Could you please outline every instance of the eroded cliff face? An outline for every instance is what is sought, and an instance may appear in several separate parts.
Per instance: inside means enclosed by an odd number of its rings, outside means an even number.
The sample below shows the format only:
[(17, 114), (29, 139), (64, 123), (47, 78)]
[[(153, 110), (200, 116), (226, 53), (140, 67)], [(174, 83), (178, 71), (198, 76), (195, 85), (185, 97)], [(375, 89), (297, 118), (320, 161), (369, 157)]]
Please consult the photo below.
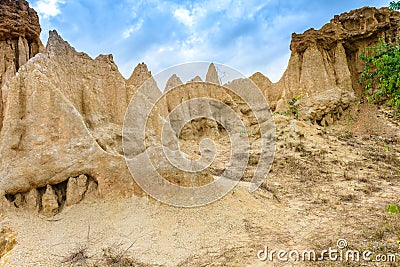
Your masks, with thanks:
[[(185, 101), (200, 97), (212, 98), (226, 104), (242, 118), (245, 127), (250, 129), (252, 152), (262, 148), (260, 128), (249, 106), (237, 95), (222, 89), (215, 66), (211, 64), (205, 77), (206, 85), (198, 76), (185, 85), (176, 74), (167, 82), (164, 98), (145, 63), (138, 64), (128, 81), (121, 75), (111, 55), (101, 55), (94, 59), (83, 53), (78, 52), (59, 36), (56, 31), (51, 31), (47, 45), (43, 49), (39, 39), (40, 29), (36, 13), (23, 1), (0, 1), (0, 13), (4, 19), (0, 23), (0, 80), (2, 100), (0, 104), (0, 196), (5, 195), (9, 204), (41, 211), (50, 216), (60, 211), (64, 205), (72, 205), (87, 197), (95, 196), (141, 194), (127, 167), (124, 156), (135, 157), (160, 143), (162, 126), (168, 114)], [(400, 15), (387, 9), (363, 8), (336, 17), (318, 31), (312, 29), (300, 35), (294, 34), (291, 46), (292, 53), (288, 67), (281, 80), (275, 84), (259, 72), (249, 78), (262, 90), (274, 111), (284, 112), (289, 109), (288, 101), (299, 95), (303, 95), (298, 102), (299, 118), (325, 126), (333, 123), (352, 102), (362, 94), (358, 78), (364, 67), (359, 55), (365, 47), (376, 44), (379, 37), (391, 42), (398, 34)], [(181, 125), (190, 117), (202, 112), (220, 117), (224, 115), (219, 106), (195, 104), (183, 108), (170, 118), (173, 131), (171, 140), (181, 142), (183, 151), (193, 158), (199, 157), (198, 143), (204, 136), (215, 140), (222, 155), (203, 176), (199, 183), (207, 183), (224, 171), (229, 160), (227, 133), (216, 122), (203, 118), (192, 120), (181, 129)], [(191, 177), (177, 172), (165, 159), (155, 158), (161, 167), (160, 171), (173, 183), (190, 186)], [(146, 147), (141, 139), (140, 127), (130, 127), (129, 144), (122, 149), (122, 131), (126, 113), (136, 126), (146, 124)], [(240, 79), (224, 85), (244, 94), (254, 85), (247, 79)], [(249, 169), (244, 178), (248, 179), (258, 163), (257, 153), (251, 153)], [(272, 119), (268, 116), (262, 119), (271, 135), (274, 131)], [(133, 96), (137, 97), (136, 105), (127, 111), (128, 105)], [(144, 111), (157, 103), (153, 113), (148, 118)], [(264, 105), (260, 105), (259, 109), (269, 109)], [(144, 83), (144, 90), (137, 90)]]
[(6, 81), (13, 77), (18, 69), (42, 49), (42, 44), (39, 37), (41, 30), (38, 16), (34, 9), (30, 8), (28, 3), (24, 0), (13, 1), (9, 0), (1, 0), (0, 4), (0, 87), (0, 129), (1, 129), (4, 112), (4, 109), (7, 91)]
[[(0, 154), (1, 158), (0, 183), (1, 193), (9, 196), (16, 206), (22, 206), (21, 202), (43, 210), (49, 205), (47, 213), (52, 214), (66, 203), (73, 203), (72, 199), (81, 199), (83, 192), (92, 192), (96, 195), (106, 195), (112, 192), (121, 195), (135, 193), (136, 187), (125, 163), (122, 148), (122, 125), (128, 102), (127, 93), (136, 89), (128, 85), (115, 64), (111, 55), (101, 55), (94, 59), (83, 53), (77, 52), (54, 31), (52, 31), (45, 49), (20, 68), (16, 76), (8, 81), (4, 119), (0, 137)], [(73, 182), (79, 177), (87, 177), (80, 183)], [(78, 183), (81, 188), (68, 190)], [(50, 203), (42, 203), (45, 196)], [(71, 190), (79, 193), (71, 196)], [(55, 198), (58, 202), (58, 206), (53, 203)]]
[(152, 75), (151, 73), (144, 62), (142, 62), (136, 66), (133, 72), (126, 82), (126, 83), (128, 87), (127, 92), (127, 97), (128, 101), (130, 100), (135, 93), (138, 88), (149, 79), (153, 76)]
[(378, 39), (381, 38), (386, 41), (394, 41), (399, 34), (400, 13), (385, 8), (377, 9), (369, 6), (336, 16), (319, 30), (310, 29), (302, 34), (293, 34), (290, 48), (292, 52), (287, 69), (278, 83), (274, 84), (266, 82), (260, 83), (263, 78), (258, 74), (251, 78), (261, 87), (269, 101), (271, 106), (275, 111), (284, 112), (290, 108), (288, 101), (297, 96), (302, 96), (298, 102), (299, 106), (300, 118), (305, 119), (324, 126), (331, 124), (340, 117), (343, 111), (354, 101), (363, 94), (362, 86), (358, 82), (364, 67), (363, 61), (359, 57), (365, 47), (378, 44)]

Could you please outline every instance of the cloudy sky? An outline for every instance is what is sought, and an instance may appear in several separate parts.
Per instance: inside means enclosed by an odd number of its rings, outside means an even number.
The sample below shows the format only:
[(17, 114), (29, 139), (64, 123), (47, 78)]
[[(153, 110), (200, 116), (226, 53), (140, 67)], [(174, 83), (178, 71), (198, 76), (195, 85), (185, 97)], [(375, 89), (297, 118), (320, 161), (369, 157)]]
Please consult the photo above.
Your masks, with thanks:
[(335, 15), (364, 6), (386, 7), (391, 0), (374, 1), (366, 0), (348, 0), (342, 1), (320, 0), (245, 0), (241, 1), (219, 0), (187, 1), (135, 0), (27, 0), (39, 12), (42, 28), (42, 42), (46, 44), (49, 30), (56, 29), (60, 35), (79, 51), (84, 51), (94, 58), (99, 54), (112, 54), (121, 72), (127, 78), (139, 62), (145, 62), (151, 71), (155, 74), (170, 66), (191, 61), (210, 61), (225, 64), (238, 70), (248, 76), (257, 71), (264, 73), (274, 81), (278, 80), (286, 67), (290, 53), (289, 46), (292, 32), (301, 33), (312, 27), (318, 29)]

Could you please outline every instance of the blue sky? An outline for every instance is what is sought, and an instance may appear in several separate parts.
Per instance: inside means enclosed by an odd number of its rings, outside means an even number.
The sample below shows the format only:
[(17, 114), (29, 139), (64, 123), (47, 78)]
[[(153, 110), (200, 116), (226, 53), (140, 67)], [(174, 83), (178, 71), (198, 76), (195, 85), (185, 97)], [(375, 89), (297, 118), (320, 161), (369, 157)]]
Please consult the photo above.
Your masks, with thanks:
[(329, 0), (289, 0), (285, 1), (271, 0), (249, 0), (245, 1), (215, 0), (192, 1), (128, 0), (119, 1), (105, 0), (27, 0), (39, 13), (42, 29), (42, 42), (46, 44), (49, 30), (56, 29), (60, 35), (79, 51), (87, 52), (92, 58), (100, 54), (112, 54), (121, 72), (127, 78), (139, 62), (145, 62), (154, 75), (169, 66), (192, 61), (210, 61), (225, 64), (240, 71), (248, 77), (258, 70), (268, 76), (271, 80), (276, 81), (280, 78), (287, 65), (290, 54), (289, 46), (292, 32), (301, 33), (312, 27), (318, 29), (330, 20), (335, 15), (365, 6), (386, 7), (391, 0), (378, 1), (362, 0), (333, 1)]

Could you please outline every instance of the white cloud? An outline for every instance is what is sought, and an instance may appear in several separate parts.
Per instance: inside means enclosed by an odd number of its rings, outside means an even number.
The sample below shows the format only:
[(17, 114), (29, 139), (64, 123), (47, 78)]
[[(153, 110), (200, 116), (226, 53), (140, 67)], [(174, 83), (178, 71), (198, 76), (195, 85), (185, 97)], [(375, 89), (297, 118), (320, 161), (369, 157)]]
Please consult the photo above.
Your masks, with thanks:
[(59, 8), (59, 4), (63, 4), (64, 2), (64, 0), (41, 0), (37, 1), (34, 7), (34, 8), (39, 14), (43, 19), (56, 16), (60, 14), (61, 12)]
[(193, 18), (190, 13), (190, 11), (184, 8), (180, 7), (179, 8), (175, 10), (174, 15), (175, 18), (180, 22), (189, 27), (192, 27), (193, 25)]
[(208, 13), (207, 9), (206, 9), (200, 5), (197, 4), (189, 10), (189, 9), (182, 7), (178, 7), (175, 9), (173, 14), (176, 19), (183, 24), (191, 28), (203, 17)]
[[(275, 9), (266, 7), (270, 0), (254, 0), (242, 1), (224, 0), (218, 1), (210, 0), (188, 4), (177, 4), (165, 1), (161, 9), (157, 9), (156, 14), (161, 14), (168, 17), (169, 29), (170, 33), (176, 35), (162, 42), (153, 41), (148, 44), (146, 49), (136, 56), (136, 61), (130, 61), (130, 65), (125, 63), (121, 69), (125, 76), (129, 76), (135, 63), (144, 61), (152, 71), (156, 73), (168, 66), (185, 62), (204, 60), (220, 62), (231, 66), (241, 71), (248, 77), (257, 71), (261, 71), (274, 81), (278, 81), (287, 65), (290, 41), (291, 25), (304, 22), (305, 13), (299, 12), (295, 14), (270, 14)], [(134, 31), (134, 27), (128, 27), (123, 34), (123, 38), (128, 38)], [(139, 31), (151, 31), (154, 29), (147, 29), (147, 23)], [(151, 2), (160, 0), (150, 0)], [(163, 28), (162, 21), (160, 27)]]
[(124, 31), (122, 35), (123, 39), (126, 39), (130, 37), (132, 33), (136, 32), (140, 30), (142, 26), (144, 21), (143, 20), (142, 18), (137, 24), (131, 26), (127, 29)]

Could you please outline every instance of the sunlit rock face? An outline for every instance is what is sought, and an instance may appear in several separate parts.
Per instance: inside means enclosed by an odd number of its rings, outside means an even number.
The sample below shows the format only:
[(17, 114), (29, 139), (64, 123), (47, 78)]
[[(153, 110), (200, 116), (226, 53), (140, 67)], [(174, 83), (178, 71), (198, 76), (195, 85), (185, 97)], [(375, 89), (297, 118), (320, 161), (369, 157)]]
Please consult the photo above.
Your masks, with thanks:
[(281, 79), (274, 84), (260, 74), (255, 74), (250, 78), (261, 87), (271, 106), (274, 111), (285, 112), (291, 108), (288, 102), (295, 97), (300, 96), (299, 105), (299, 117), (324, 126), (331, 124), (340, 117), (342, 113), (363, 91), (359, 83), (360, 75), (365, 65), (359, 56), (366, 47), (378, 44), (378, 39), (381, 38), (386, 41), (394, 41), (399, 32), (400, 13), (384, 8), (378, 9), (370, 7), (365, 7), (335, 16), (331, 21), (318, 30), (311, 29), (301, 34), (293, 34), (290, 47), (291, 55), (287, 68)]
[(42, 49), (42, 44), (39, 37), (41, 30), (38, 16), (34, 9), (30, 8), (28, 3), (24, 0), (18, 1), (1, 0), (0, 3), (0, 83), (0, 96), (0, 129), (1, 129), (7, 95), (7, 88), (6, 81), (13, 77), (18, 69), (34, 56)]
[(45, 49), (20, 67), (17, 74), (7, 81), (7, 93), (5, 100), (4, 118), (0, 138), (1, 167), (0, 172), (0, 188), (3, 194), (27, 193), (33, 188), (44, 194), (48, 185), (54, 186), (54, 190), (70, 179), (84, 174), (87, 178), (88, 184), (80, 187), (87, 188), (90, 180), (95, 182), (98, 195), (117, 194), (132, 194), (137, 190), (125, 163), (122, 148), (122, 126), (128, 102), (128, 95), (135, 90), (134, 85), (128, 85), (115, 64), (111, 55), (101, 55), (94, 59), (83, 53), (77, 52), (54, 31), (52, 31)]

